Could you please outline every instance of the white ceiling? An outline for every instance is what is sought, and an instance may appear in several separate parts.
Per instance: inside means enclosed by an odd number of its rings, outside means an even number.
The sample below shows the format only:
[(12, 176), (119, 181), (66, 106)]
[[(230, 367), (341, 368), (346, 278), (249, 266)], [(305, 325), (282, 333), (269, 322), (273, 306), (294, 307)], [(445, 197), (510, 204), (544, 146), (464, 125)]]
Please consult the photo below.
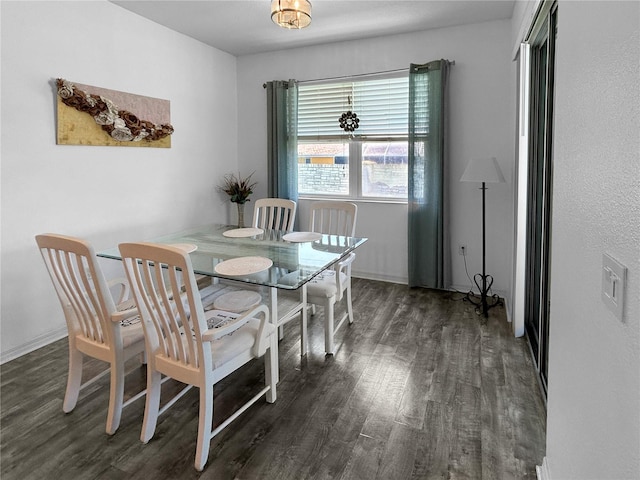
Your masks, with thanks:
[(501, 19), (511, 18), (515, 0), (417, 0), (411, 1), (389, 0), (312, 0), (312, 21), (310, 26), (301, 30), (289, 30), (278, 27), (270, 20), (270, 0), (201, 0), (197, 1), (179, 0), (110, 0), (115, 4), (169, 28), (236, 56), (342, 41), (375, 37)]

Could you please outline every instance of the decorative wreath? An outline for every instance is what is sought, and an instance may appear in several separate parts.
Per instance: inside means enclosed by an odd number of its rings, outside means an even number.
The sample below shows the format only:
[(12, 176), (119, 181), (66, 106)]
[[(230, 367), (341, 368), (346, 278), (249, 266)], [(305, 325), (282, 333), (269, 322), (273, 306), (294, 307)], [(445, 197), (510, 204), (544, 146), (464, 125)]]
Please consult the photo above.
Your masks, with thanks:
[(359, 120), (355, 112), (348, 111), (343, 113), (339, 119), (340, 127), (346, 132), (352, 132), (359, 127)]
[(151, 141), (159, 140), (170, 135), (174, 132), (173, 126), (169, 124), (158, 125), (146, 120), (140, 119), (129, 111), (121, 110), (110, 100), (101, 96), (92, 95), (79, 89), (70, 82), (62, 79), (56, 79), (58, 94), (64, 104), (91, 115), (97, 124), (114, 139), (118, 141), (131, 141), (136, 142), (145, 139)]

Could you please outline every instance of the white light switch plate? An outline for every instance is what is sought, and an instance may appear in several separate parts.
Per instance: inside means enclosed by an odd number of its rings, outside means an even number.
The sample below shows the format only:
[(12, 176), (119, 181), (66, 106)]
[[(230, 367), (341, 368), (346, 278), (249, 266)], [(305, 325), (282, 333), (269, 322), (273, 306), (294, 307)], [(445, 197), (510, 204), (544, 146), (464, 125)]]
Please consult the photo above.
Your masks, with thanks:
[(619, 320), (623, 321), (624, 299), (626, 284), (626, 274), (627, 268), (605, 252), (603, 255), (602, 276), (602, 300), (616, 316)]

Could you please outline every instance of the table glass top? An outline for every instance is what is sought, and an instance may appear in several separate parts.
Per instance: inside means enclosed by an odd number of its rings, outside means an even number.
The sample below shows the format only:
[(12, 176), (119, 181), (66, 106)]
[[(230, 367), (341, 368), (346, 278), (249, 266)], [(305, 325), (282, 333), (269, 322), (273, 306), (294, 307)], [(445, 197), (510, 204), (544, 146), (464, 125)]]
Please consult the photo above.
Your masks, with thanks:
[[(348, 237), (323, 234), (319, 240), (290, 242), (283, 239), (287, 232), (272, 230), (265, 230), (250, 236), (243, 236), (251, 231), (239, 232), (241, 236), (236, 236), (237, 226), (215, 224), (203, 226), (152, 239), (141, 240), (155, 243), (170, 244), (187, 244), (181, 247), (195, 246), (197, 248), (189, 253), (195, 273), (255, 284), (287, 289), (296, 289), (327, 268), (348, 255), (359, 246), (366, 242), (368, 238)], [(241, 257), (263, 257), (272, 261), (272, 265), (258, 273), (234, 275), (222, 274), (216, 270), (216, 266), (226, 260), (235, 259)], [(117, 247), (98, 252), (98, 256), (121, 260), (120, 251)], [(300, 240), (305, 240), (305, 235), (286, 237)], [(230, 269), (221, 269), (224, 273)]]

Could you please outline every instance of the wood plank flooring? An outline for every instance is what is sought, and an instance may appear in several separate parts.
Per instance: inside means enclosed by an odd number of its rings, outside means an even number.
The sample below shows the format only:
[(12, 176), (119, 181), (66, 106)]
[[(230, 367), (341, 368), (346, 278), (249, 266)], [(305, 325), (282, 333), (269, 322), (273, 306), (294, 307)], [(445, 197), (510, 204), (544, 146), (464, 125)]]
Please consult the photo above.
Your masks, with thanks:
[[(535, 466), (541, 464), (545, 449), (545, 410), (525, 339), (514, 339), (502, 308), (491, 309), (489, 321), (483, 323), (461, 295), (355, 278), (353, 282), (355, 324), (343, 327), (336, 337), (338, 349), (334, 357), (324, 355), (321, 308), (310, 320), (310, 353), (301, 360), (297, 321), (285, 326), (285, 337), (280, 343), (280, 380), (275, 404), (259, 401), (212, 441), (207, 465), (201, 474), (193, 468), (198, 412), (198, 393), (195, 388), (160, 418), (154, 438), (145, 446), (139, 440), (144, 404), (143, 398), (124, 410), (119, 430), (112, 437), (105, 434), (108, 393), (108, 376), (81, 392), (77, 407), (70, 415), (62, 412), (67, 366), (66, 338), (1, 366), (0, 476), (3, 480), (46, 479), (278, 479), (361, 479), (365, 480), (440, 479), (536, 479)], [(213, 423), (220, 423), (231, 410), (260, 390), (264, 366), (259, 362), (249, 364), (217, 385)], [(131, 396), (144, 387), (146, 370), (134, 360), (127, 364), (126, 395)], [(171, 380), (162, 387), (165, 396), (181, 386)], [(103, 364), (89, 359), (87, 378)]]

